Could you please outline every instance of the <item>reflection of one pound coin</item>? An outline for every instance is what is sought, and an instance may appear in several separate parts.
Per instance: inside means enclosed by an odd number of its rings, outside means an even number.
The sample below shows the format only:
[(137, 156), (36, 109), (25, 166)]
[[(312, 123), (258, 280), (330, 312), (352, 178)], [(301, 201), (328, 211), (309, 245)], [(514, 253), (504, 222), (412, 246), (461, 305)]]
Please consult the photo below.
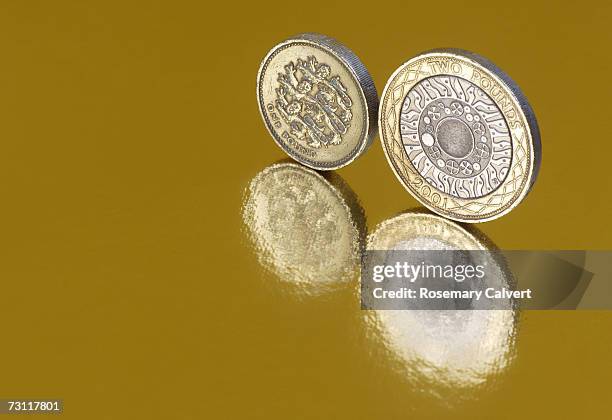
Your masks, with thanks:
[(292, 158), (314, 169), (323, 170), (337, 169), (350, 163), (364, 152), (371, 143), (376, 131), (378, 104), (378, 96), (370, 76), (362, 63), (349, 49), (328, 37), (316, 34), (302, 34), (276, 45), (263, 60), (257, 78), (258, 105), (266, 126), (276, 143)]
[(481, 222), (491, 220), (506, 214), (522, 201), (535, 181), (541, 158), (540, 136), (534, 114), (522, 93), (509, 77), (487, 60), (473, 53), (455, 50), (436, 50), (419, 55), (400, 66), (388, 81), (383, 93), (379, 116), (380, 135), (387, 158), (394, 172), (408, 191), (430, 209), (451, 219), (467, 222)]
[(278, 276), (281, 281), (294, 284), (307, 293), (323, 292), (337, 286), (346, 284), (358, 269), (365, 223), (362, 209), (356, 205), (357, 201), (352, 191), (338, 176), (325, 178), (317, 172), (296, 163), (278, 163), (264, 169), (250, 182), (244, 202), (243, 219), (251, 242), (260, 262), (264, 267)]

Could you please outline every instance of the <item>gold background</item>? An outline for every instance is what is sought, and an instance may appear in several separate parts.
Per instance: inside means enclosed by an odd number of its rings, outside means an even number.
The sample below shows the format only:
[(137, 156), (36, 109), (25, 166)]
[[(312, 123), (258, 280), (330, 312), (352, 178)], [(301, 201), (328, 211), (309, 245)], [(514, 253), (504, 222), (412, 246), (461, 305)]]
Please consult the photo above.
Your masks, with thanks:
[[(241, 232), (240, 211), (243, 189), (258, 171), (285, 156), (268, 135), (257, 111), (255, 84), (259, 61), (274, 44), (297, 32), (313, 31), (331, 35), (350, 47), (365, 62), (380, 92), (391, 73), (410, 56), (435, 47), (459, 47), (480, 53), (499, 65), (522, 87), (538, 117), (543, 141), (543, 161), (538, 181), (524, 203), (504, 218), (479, 226), (500, 248), (611, 249), (610, 225), (612, 177), (610, 136), (611, 10), (609, 3), (578, 2), (575, 7), (533, 2), (371, 2), (367, 3), (297, 2), (44, 2), (4, 1), (0, 7), (0, 197), (0, 268), (3, 330), (0, 398), (63, 397), (66, 419), (139, 418), (158, 419), (235, 418), (533, 418), (604, 417), (609, 413), (612, 337), (612, 314), (592, 312), (527, 312), (520, 317), (516, 359), (499, 385), (450, 408), (398, 378), (384, 360), (375, 359), (355, 336), (354, 323), (358, 303), (346, 294), (298, 302), (274, 290), (275, 279), (258, 265)], [(339, 173), (360, 197), (370, 227), (418, 203), (395, 180), (377, 139), (367, 154)]]

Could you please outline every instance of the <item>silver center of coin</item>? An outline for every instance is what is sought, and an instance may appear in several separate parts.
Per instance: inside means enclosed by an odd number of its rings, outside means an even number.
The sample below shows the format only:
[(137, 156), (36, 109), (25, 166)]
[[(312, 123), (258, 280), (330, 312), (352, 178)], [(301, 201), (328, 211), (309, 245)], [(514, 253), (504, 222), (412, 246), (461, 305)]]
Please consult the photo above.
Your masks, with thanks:
[(460, 120), (455, 118), (450, 117), (442, 120), (437, 128), (436, 137), (443, 151), (455, 158), (465, 158), (474, 150), (474, 137), (472, 132), (467, 124)]
[(400, 130), (405, 150), (412, 164), (428, 183), (440, 191), (459, 198), (476, 198), (484, 196), (497, 189), (508, 174), (512, 158), (512, 141), (508, 126), (500, 110), (493, 100), (481, 89), (466, 79), (454, 76), (440, 75), (421, 80), (413, 86), (404, 100), (400, 117)]
[(343, 135), (348, 131), (353, 115), (351, 109), (353, 102), (340, 78), (332, 75), (330, 66), (324, 63), (319, 63), (313, 55), (304, 59), (298, 58), (296, 63), (290, 62), (284, 66), (284, 73), (278, 73), (278, 86), (276, 90), (277, 98), (275, 102), (275, 106), (282, 118), (290, 126), (290, 134), (305, 142), (309, 147), (317, 148), (341, 144)]

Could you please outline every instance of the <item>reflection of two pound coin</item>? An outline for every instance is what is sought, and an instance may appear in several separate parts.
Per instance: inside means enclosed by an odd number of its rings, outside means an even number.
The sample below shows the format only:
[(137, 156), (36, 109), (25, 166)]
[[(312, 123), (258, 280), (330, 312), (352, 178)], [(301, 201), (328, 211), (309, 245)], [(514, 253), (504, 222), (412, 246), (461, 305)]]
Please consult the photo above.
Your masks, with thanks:
[[(424, 380), (455, 388), (479, 386), (489, 381), (493, 376), (504, 371), (512, 359), (516, 331), (514, 310), (489, 310), (479, 302), (471, 302), (472, 309), (454, 310), (420, 310), (407, 304), (404, 310), (382, 310), (364, 311), (371, 335), (404, 363), (405, 371), (411, 380), (420, 383)], [(470, 255), (477, 259), (472, 263), (485, 265), (487, 287), (502, 288), (511, 285), (511, 274), (491, 254), (487, 241), (453, 222), (436, 215), (408, 212), (387, 220), (378, 225), (368, 237), (366, 246), (368, 251), (408, 251), (413, 252), (450, 251), (470, 250)]]
[(400, 66), (388, 81), (383, 93), (379, 114), (379, 127), (382, 144), (391, 167), (406, 189), (432, 211), (455, 220), (467, 222), (481, 222), (497, 218), (509, 212), (522, 201), (535, 181), (541, 158), (540, 136), (534, 114), (521, 91), (501, 70), (484, 58), (469, 52), (454, 50), (436, 50), (419, 55)]
[(365, 151), (375, 136), (377, 124), (378, 96), (371, 78), (365, 67), (353, 52), (333, 39), (322, 35), (309, 33), (296, 36), (275, 46), (262, 61), (257, 80), (257, 92), (259, 108), (266, 126), (276, 143), (292, 158), (314, 169), (329, 170), (340, 168), (350, 163)]

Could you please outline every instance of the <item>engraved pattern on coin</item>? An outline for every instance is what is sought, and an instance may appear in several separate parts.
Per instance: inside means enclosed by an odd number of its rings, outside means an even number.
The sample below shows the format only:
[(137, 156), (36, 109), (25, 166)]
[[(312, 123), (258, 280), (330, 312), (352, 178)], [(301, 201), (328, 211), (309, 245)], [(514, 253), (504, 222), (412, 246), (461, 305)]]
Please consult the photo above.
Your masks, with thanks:
[[(397, 69), (387, 83), (383, 92), (380, 109), (380, 136), (388, 162), (401, 183), (414, 197), (431, 210), (454, 220), (465, 222), (484, 222), (503, 216), (512, 210), (525, 198), (536, 178), (541, 159), (541, 146), (539, 132), (533, 111), (522, 93), (506, 74), (486, 59), (473, 53), (451, 49), (427, 52), (411, 59)], [(454, 76), (472, 83), (488, 95), (500, 111), (506, 124), (510, 128), (511, 158), (510, 166), (505, 177), (496, 188), (486, 195), (466, 198), (449, 193), (432, 186), (431, 179), (427, 180), (414, 165), (406, 150), (400, 122), (404, 102), (411, 89), (422, 81), (437, 76), (447, 77)], [(466, 152), (466, 146), (447, 150), (456, 155)], [(442, 131), (450, 132), (449, 127), (442, 126)], [(459, 128), (458, 133), (466, 131)]]
[(509, 128), (498, 106), (482, 89), (465, 79), (449, 75), (438, 75), (421, 80), (410, 89), (403, 102), (400, 115), (400, 132), (405, 150), (414, 167), (428, 183), (440, 191), (459, 198), (477, 198), (485, 196), (498, 188), (508, 175), (512, 157), (512, 147)]
[(257, 94), (258, 106), (266, 128), (277, 145), (293, 159), (313, 169), (320, 170), (333, 170), (348, 165), (365, 152), (375, 136), (377, 125), (378, 96), (373, 82), (366, 68), (356, 55), (345, 46), (328, 36), (312, 33), (303, 33), (283, 41), (272, 48), (262, 60), (257, 77)]
[(282, 118), (290, 126), (290, 133), (313, 148), (327, 147), (340, 144), (343, 136), (347, 132), (353, 117), (351, 110), (353, 103), (346, 88), (337, 75), (332, 76), (330, 66), (324, 63), (319, 63), (315, 56), (310, 56), (305, 59), (298, 58), (297, 63), (291, 62), (284, 66), (285, 73), (278, 73), (278, 79), (279, 87), (275, 90), (277, 95), (275, 106)]

